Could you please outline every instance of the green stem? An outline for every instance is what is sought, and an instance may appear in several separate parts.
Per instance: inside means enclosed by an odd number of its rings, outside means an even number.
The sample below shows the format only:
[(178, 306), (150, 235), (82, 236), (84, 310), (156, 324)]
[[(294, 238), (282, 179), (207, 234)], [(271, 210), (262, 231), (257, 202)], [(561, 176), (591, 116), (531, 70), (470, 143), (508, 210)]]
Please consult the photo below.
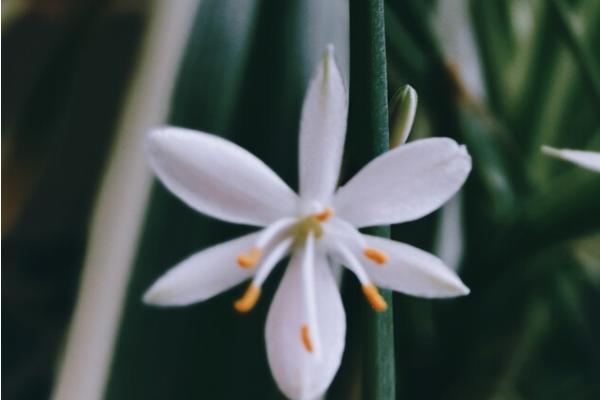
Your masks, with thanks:
[[(351, 52), (350, 103), (348, 140), (352, 145), (350, 149), (351, 169), (356, 170), (378, 155), (386, 151), (389, 146), (386, 61), (385, 42), (384, 9), (382, 0), (350, 0), (350, 40)], [(374, 399), (395, 399), (395, 382), (392, 297), (390, 291), (381, 291), (389, 307), (385, 313), (376, 313), (372, 310), (364, 309), (365, 322), (363, 357), (363, 398)], [(372, 229), (370, 233), (385, 237), (390, 235), (389, 227), (378, 227)]]

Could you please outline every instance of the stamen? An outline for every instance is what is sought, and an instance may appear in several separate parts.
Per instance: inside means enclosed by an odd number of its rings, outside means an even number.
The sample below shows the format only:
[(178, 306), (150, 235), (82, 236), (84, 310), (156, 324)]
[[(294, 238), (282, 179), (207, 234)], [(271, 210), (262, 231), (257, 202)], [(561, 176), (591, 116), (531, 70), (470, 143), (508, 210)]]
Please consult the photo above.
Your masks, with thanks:
[(372, 307), (374, 309), (381, 312), (387, 310), (387, 305), (385, 301), (381, 295), (376, 287), (372, 284), (366, 284), (368, 285), (363, 285), (362, 289), (365, 296)]
[(340, 259), (342, 265), (346, 266), (350, 270), (354, 273), (360, 282), (363, 286), (363, 287), (371, 283), (365, 271), (360, 262), (350, 250), (340, 242), (334, 244), (338, 251), (338, 255)]
[(237, 311), (241, 313), (245, 313), (249, 311), (254, 307), (257, 302), (261, 292), (261, 289), (253, 283), (251, 283), (242, 297), (234, 303), (234, 307)]
[(314, 215), (316, 219), (320, 222), (324, 222), (328, 220), (333, 216), (334, 212), (334, 210), (332, 208), (328, 207), (323, 211)]
[(280, 234), (294, 224), (296, 220), (292, 218), (281, 218), (264, 229), (259, 235), (254, 247), (249, 252), (238, 254), (237, 261), (241, 268), (252, 268), (260, 261), (263, 255), (263, 250)]
[(373, 248), (365, 248), (364, 253), (363, 251), (364, 256), (370, 259), (376, 263), (380, 265), (381, 265), (385, 264), (388, 260), (388, 255), (381, 251), (377, 249)]
[(259, 248), (255, 247), (248, 252), (238, 255), (237, 260), (239, 266), (243, 268), (251, 268), (255, 266), (258, 262), (262, 256), (262, 252)]
[[(246, 291), (242, 297), (234, 303), (234, 308), (241, 313), (245, 313), (251, 310), (255, 305), (260, 295), (261, 291), (260, 287), (274, 267), (286, 254), (291, 246), (292, 240), (291, 238), (279, 242), (267, 255), (261, 267), (257, 271), (252, 282), (249, 285)], [(260, 258), (260, 253), (257, 257)]]
[[(307, 318), (307, 324), (302, 326), (302, 335), (303, 343), (307, 351), (314, 354), (315, 360), (320, 360), (321, 354), (321, 346), (319, 334), (319, 328), (317, 316), (317, 307), (315, 287), (315, 250), (314, 246), (315, 239), (313, 234), (309, 232), (306, 242), (301, 262), (302, 274), (302, 281), (303, 297), (305, 309), (305, 318)], [(312, 331), (312, 335), (309, 335), (309, 325)]]
[(312, 353), (314, 348), (313, 349), (313, 344), (311, 339), (310, 337), (309, 326), (305, 324), (301, 326), (301, 337), (302, 343), (305, 349), (310, 353)]
[(294, 225), (298, 221), (294, 218), (282, 218), (273, 223), (264, 229), (260, 234), (256, 242), (255, 248), (263, 249), (270, 243), (279, 235), (284, 231)]
[(278, 262), (286, 255), (290, 248), (293, 241), (293, 238), (288, 238), (278, 243), (264, 258), (261, 265), (257, 270), (253, 280), (254, 284), (259, 287), (263, 284), (266, 279)]

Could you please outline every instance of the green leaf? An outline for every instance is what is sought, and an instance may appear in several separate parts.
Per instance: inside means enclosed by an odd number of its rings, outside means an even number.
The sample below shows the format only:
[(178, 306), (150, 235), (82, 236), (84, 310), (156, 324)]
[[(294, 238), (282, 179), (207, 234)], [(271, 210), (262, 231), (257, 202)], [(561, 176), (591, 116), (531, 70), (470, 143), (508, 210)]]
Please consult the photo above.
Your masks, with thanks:
[(573, 19), (567, 7), (562, 0), (551, 0), (549, 3), (553, 18), (560, 30), (561, 36), (574, 56), (582, 72), (587, 84), (587, 88), (593, 96), (597, 108), (600, 108), (600, 67), (590, 52), (586, 45), (582, 40), (581, 35), (578, 35)]

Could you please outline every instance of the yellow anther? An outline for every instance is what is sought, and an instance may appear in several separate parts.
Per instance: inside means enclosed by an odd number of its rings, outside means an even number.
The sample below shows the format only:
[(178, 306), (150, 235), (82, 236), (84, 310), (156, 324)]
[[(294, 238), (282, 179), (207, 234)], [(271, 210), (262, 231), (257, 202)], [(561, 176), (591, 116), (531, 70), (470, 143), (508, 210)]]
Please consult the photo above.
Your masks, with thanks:
[(320, 222), (324, 222), (328, 220), (333, 216), (334, 212), (332, 208), (328, 207), (323, 211), (314, 215), (316, 219)]
[(234, 307), (237, 311), (241, 313), (245, 313), (251, 310), (255, 305), (261, 293), (261, 289), (257, 286), (251, 283), (242, 297), (234, 303)]
[(308, 325), (304, 324), (306, 325), (302, 325), (301, 330), (301, 337), (302, 343), (304, 347), (309, 353), (313, 353), (313, 344), (311, 339)]
[(366, 257), (378, 264), (381, 265), (385, 264), (388, 260), (388, 255), (381, 251), (377, 249), (373, 248), (366, 248), (363, 253), (365, 257)]
[(367, 284), (362, 287), (365, 296), (370, 304), (374, 310), (379, 311), (384, 311), (387, 309), (387, 305), (385, 301), (381, 295), (376, 287), (372, 284)]
[(255, 266), (258, 262), (262, 256), (262, 251), (256, 247), (252, 249), (247, 253), (243, 253), (237, 256), (237, 261), (239, 266), (243, 268), (250, 268)]

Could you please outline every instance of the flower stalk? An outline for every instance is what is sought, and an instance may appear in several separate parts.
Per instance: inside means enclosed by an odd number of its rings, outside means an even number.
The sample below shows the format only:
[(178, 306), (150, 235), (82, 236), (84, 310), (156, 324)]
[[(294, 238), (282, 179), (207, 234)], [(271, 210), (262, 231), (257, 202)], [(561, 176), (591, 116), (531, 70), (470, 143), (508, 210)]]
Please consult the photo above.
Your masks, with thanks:
[[(370, 159), (386, 151), (389, 146), (386, 57), (385, 42), (384, 9), (382, 0), (351, 0), (350, 5), (350, 20), (351, 72), (350, 83), (351, 89), (348, 137), (352, 160), (352, 168), (358, 169)], [(383, 289), (380, 294), (389, 307), (386, 313), (373, 313), (370, 308), (364, 307), (365, 328), (365, 342), (363, 358), (363, 397), (373, 399), (395, 399), (395, 377), (392, 293)], [(377, 236), (390, 237), (390, 226), (371, 227), (369, 233)]]

